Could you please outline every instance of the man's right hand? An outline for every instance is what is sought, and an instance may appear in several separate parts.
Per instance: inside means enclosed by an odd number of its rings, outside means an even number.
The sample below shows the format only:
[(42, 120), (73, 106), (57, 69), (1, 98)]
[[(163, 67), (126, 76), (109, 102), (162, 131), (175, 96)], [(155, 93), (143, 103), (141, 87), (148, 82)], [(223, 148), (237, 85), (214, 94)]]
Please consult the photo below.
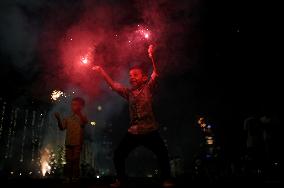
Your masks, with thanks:
[(54, 115), (57, 120), (61, 119), (60, 118), (60, 113), (56, 112), (55, 111)]

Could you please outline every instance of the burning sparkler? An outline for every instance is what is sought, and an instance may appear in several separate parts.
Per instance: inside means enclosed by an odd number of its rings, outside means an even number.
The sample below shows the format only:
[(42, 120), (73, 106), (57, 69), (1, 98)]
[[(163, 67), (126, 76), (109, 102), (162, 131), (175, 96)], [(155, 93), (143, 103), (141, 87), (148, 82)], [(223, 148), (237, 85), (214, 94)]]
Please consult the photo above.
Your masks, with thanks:
[(81, 61), (83, 64), (87, 64), (88, 62), (88, 57), (83, 57), (82, 56)]
[(141, 36), (143, 37), (141, 38), (148, 39), (150, 38), (150, 33), (149, 29), (146, 29), (139, 25), (138, 26), (138, 30), (136, 32)]
[(53, 91), (52, 91), (51, 95), (51, 99), (54, 101), (58, 100), (60, 97), (64, 95), (65, 94), (61, 91), (59, 90), (55, 90)]
[(87, 53), (83, 56), (82, 55), (80, 60), (82, 62), (80, 63), (87, 64), (93, 59), (93, 55), (94, 47), (90, 47), (87, 49)]
[(50, 157), (51, 159), (50, 150), (46, 148), (42, 151), (41, 159), (40, 160), (41, 168), (41, 172), (43, 176), (43, 177), (47, 174), (45, 173), (50, 173), (51, 169), (51, 167), (49, 163), (50, 163)]

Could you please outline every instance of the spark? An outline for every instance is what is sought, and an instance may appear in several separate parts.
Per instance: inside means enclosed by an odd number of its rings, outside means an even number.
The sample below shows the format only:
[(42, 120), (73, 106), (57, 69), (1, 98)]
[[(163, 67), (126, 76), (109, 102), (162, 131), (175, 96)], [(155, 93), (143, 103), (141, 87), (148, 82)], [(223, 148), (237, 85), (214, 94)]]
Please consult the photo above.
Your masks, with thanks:
[(50, 153), (49, 149), (45, 148), (42, 153), (40, 161), (41, 167), (41, 171), (43, 177), (44, 175), (45, 177), (46, 173), (50, 173), (51, 167), (49, 164), (50, 162)]
[(88, 61), (87, 57), (83, 57), (82, 56), (81, 61), (83, 64), (87, 64), (88, 62)]
[(54, 101), (58, 100), (61, 96), (63, 96), (64, 93), (62, 91), (58, 90), (53, 90), (55, 91), (52, 91), (51, 95), (51, 99)]
[(97, 108), (98, 111), (101, 111), (102, 110), (102, 106), (99, 105)]
[(91, 121), (90, 123), (93, 127), (94, 125), (95, 127), (96, 123), (95, 121)]
[(150, 29), (144, 29), (146, 28), (141, 26), (141, 28), (139, 24), (138, 26), (138, 30), (137, 28), (136, 32), (139, 36), (140, 34), (140, 38), (141, 36), (143, 40), (143, 37), (145, 39), (149, 39), (150, 37), (150, 33), (152, 33), (148, 30)]

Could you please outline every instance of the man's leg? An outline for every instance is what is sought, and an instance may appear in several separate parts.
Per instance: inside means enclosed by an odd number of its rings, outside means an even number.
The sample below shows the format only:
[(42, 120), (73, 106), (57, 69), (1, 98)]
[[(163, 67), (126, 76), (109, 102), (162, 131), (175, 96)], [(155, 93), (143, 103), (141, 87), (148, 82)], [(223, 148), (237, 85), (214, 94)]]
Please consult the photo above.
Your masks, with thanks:
[(137, 137), (137, 136), (127, 133), (117, 148), (114, 153), (114, 164), (116, 169), (117, 175), (117, 177), (119, 181), (123, 181), (126, 177), (125, 168), (125, 160), (129, 154), (135, 147), (139, 146), (139, 141)]
[(163, 180), (165, 180), (170, 179), (171, 175), (170, 172), (170, 168), (169, 161), (168, 152), (163, 140), (162, 139), (157, 131), (150, 133), (146, 136), (145, 134), (145, 136), (142, 144), (147, 148), (151, 150), (157, 157), (160, 169), (161, 169), (161, 176)]

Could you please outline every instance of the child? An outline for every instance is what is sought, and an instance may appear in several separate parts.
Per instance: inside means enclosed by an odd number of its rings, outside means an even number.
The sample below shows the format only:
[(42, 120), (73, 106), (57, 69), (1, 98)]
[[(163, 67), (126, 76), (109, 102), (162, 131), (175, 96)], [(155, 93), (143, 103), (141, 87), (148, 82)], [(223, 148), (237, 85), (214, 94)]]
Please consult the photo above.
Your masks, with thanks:
[(72, 99), (71, 105), (72, 115), (69, 116), (63, 119), (63, 122), (59, 113), (55, 113), (55, 116), (57, 120), (59, 129), (61, 130), (65, 130), (66, 128), (66, 138), (65, 142), (66, 152), (65, 151), (66, 159), (66, 168), (65, 175), (70, 179), (68, 180), (73, 180), (75, 181), (79, 179), (80, 173), (80, 153), (82, 148), (83, 140), (83, 136), (84, 126), (88, 121), (85, 115), (82, 114), (82, 110), (85, 104), (85, 102), (82, 98), (78, 97)]
[(129, 109), (131, 122), (128, 132), (114, 153), (114, 162), (117, 173), (117, 179), (115, 183), (111, 184), (112, 187), (120, 187), (126, 177), (125, 170), (125, 160), (130, 152), (137, 147), (142, 145), (148, 148), (154, 152), (158, 159), (162, 177), (164, 181), (163, 186), (172, 186), (172, 184), (169, 180), (170, 176), (170, 168), (167, 150), (158, 132), (158, 125), (155, 119), (152, 108), (152, 93), (158, 76), (156, 66), (153, 57), (153, 46), (150, 44), (148, 51), (149, 56), (152, 62), (153, 70), (150, 80), (140, 67), (132, 67), (129, 72), (129, 81), (132, 88), (127, 88), (113, 81), (105, 71), (101, 67), (97, 66), (92, 68), (103, 77), (111, 88), (123, 97), (129, 102)]

